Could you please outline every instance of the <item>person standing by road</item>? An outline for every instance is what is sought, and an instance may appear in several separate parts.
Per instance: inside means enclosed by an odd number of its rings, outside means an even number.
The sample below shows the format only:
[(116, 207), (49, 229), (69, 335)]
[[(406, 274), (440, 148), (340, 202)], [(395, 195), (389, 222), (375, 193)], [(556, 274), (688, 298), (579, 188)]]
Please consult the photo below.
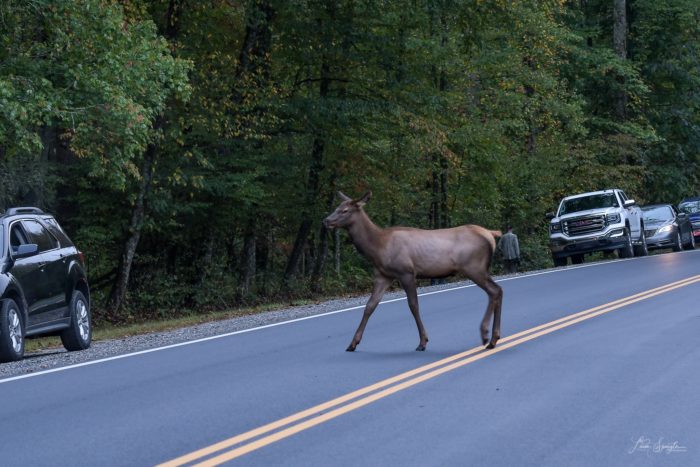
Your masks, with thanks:
[(500, 239), (498, 243), (498, 248), (502, 255), (505, 272), (508, 274), (517, 273), (517, 266), (520, 261), (520, 254), (518, 238), (512, 231), (512, 226), (507, 226), (507, 231)]

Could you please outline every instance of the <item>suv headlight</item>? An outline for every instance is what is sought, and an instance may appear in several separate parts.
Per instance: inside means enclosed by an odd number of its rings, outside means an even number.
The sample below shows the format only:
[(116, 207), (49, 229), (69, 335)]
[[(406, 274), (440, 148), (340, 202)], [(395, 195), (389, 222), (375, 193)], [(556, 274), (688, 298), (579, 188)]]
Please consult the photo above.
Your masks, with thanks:
[(620, 214), (618, 213), (614, 213), (612, 214), (607, 214), (606, 216), (606, 220), (608, 224), (614, 224), (620, 222)]
[(559, 223), (551, 223), (550, 226), (550, 233), (558, 233), (562, 231), (561, 224)]
[(663, 227), (661, 227), (658, 231), (658, 233), (663, 233), (672, 231), (673, 225), (667, 225)]

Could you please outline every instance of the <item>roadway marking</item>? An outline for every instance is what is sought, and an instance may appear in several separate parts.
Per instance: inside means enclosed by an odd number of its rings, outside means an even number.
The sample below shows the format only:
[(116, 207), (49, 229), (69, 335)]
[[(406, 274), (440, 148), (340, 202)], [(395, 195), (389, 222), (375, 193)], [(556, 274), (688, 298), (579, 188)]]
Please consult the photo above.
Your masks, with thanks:
[[(97, 364), (109, 362), (151, 353), (209, 341), (246, 333), (323, 317), (358, 309), (364, 308), (365, 304), (356, 306), (284, 321), (197, 339), (114, 356), (44, 370), (1, 379), (0, 384), (44, 375)], [(497, 282), (501, 282), (549, 274), (605, 265), (634, 260), (642, 260), (652, 258), (648, 256), (643, 258), (633, 258), (613, 260), (574, 266), (563, 268), (558, 268), (494, 280)], [(418, 294), (419, 297), (454, 291), (474, 287), (474, 283)], [(405, 296), (380, 302), (379, 305), (405, 300)]]
[[(199, 461), (196, 466), (216, 466), (234, 459), (377, 401), (395, 393), (500, 352), (567, 327), (618, 309), (695, 283), (700, 282), (700, 275), (696, 275), (563, 317), (503, 338), (495, 349), (486, 350), (482, 347), (474, 348), (400, 374), (281, 419), (235, 436), (161, 464), (157, 467), (168, 467), (181, 466)], [(219, 451), (225, 451), (213, 457), (206, 459)], [(239, 444), (258, 438), (246, 444)]]

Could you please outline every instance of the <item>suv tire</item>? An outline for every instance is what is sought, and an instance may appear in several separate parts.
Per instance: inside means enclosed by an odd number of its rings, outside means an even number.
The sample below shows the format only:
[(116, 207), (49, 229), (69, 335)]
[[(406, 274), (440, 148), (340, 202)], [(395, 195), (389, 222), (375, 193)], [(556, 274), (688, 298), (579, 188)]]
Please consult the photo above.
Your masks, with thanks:
[(672, 249), (674, 252), (678, 252), (682, 251), (683, 247), (681, 237), (680, 231), (676, 231), (676, 238), (673, 245), (672, 244)]
[(553, 262), (555, 267), (558, 267), (567, 266), (567, 257), (561, 257), (553, 256)]
[(74, 351), (87, 349), (91, 345), (92, 333), (91, 320), (89, 304), (82, 293), (76, 289), (73, 293), (70, 304), (70, 313), (71, 321), (70, 326), (63, 331), (60, 336), (64, 347), (69, 351)]
[(646, 237), (642, 229), (641, 240), (640, 244), (634, 247), (634, 252), (635, 256), (639, 257), (648, 256), (648, 245), (647, 247)]
[(621, 258), (629, 258), (633, 257), (634, 251), (632, 243), (631, 234), (629, 228), (624, 228), (624, 235), (627, 241), (626, 245), (618, 250), (618, 256)]
[(696, 244), (692, 229), (689, 234), (690, 238), (689, 242), (685, 245), (685, 249), (689, 250), (693, 250), (696, 248)]
[(20, 310), (15, 301), (11, 299), (4, 299), (0, 311), (0, 362), (7, 362), (21, 360), (24, 354), (25, 343), (24, 338), (24, 329)]

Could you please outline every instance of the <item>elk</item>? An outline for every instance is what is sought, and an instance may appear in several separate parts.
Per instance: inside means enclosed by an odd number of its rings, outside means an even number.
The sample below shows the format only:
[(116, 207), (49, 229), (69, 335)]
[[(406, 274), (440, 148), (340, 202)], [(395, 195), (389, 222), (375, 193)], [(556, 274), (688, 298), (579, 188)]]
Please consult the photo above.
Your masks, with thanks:
[[(396, 280), (405, 291), (409, 307), (417, 326), (420, 339), (417, 351), (424, 351), (429, 339), (420, 317), (417, 293), (417, 278), (442, 278), (458, 274), (465, 276), (486, 292), (489, 300), (480, 328), (482, 341), (487, 349), (494, 348), (500, 337), (500, 325), (503, 289), (490, 277), (489, 270), (495, 246), (495, 238), (501, 235), (501, 231), (492, 231), (476, 225), (465, 225), (453, 228), (430, 230), (402, 227), (380, 228), (370, 220), (363, 208), (372, 196), (370, 191), (356, 201), (338, 191), (342, 201), (335, 211), (323, 220), (324, 224), (329, 229), (341, 228), (346, 229), (352, 242), (360, 253), (369, 259), (374, 267), (374, 284), (372, 293), (367, 303), (359, 326), (347, 350), (353, 352), (361, 340), (368, 321), (388, 287)], [(488, 334), (488, 327), (493, 315), (493, 325), (490, 340)]]

